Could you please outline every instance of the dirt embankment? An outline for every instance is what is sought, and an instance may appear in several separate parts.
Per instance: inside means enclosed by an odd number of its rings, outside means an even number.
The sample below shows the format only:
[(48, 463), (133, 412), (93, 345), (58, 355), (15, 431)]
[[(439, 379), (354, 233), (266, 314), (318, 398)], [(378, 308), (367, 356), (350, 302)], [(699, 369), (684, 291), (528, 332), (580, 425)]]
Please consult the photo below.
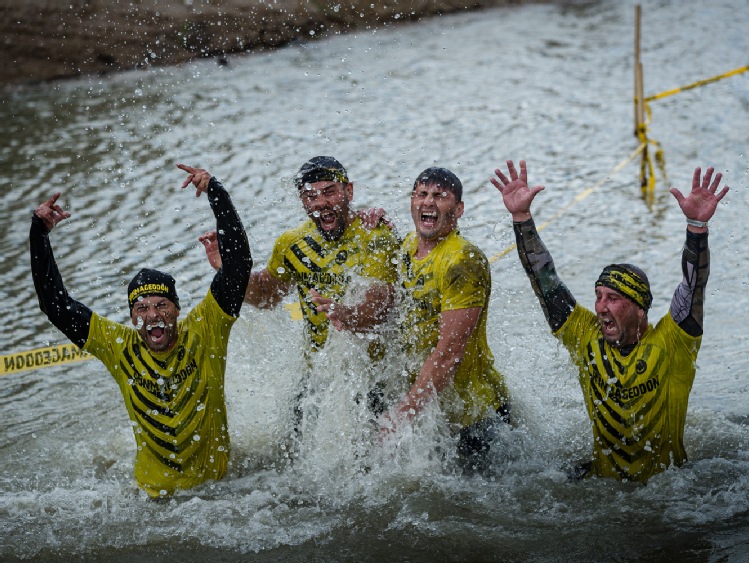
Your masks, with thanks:
[(297, 39), (310, 40), (334, 33), (413, 21), (434, 15), (499, 6), (525, 3), (521, 0), (388, 0), (384, 2), (368, 0), (24, 0), (0, 0), (0, 84), (27, 83), (91, 74), (101, 74), (153, 65), (170, 65), (201, 57), (217, 57), (248, 50), (278, 47)]

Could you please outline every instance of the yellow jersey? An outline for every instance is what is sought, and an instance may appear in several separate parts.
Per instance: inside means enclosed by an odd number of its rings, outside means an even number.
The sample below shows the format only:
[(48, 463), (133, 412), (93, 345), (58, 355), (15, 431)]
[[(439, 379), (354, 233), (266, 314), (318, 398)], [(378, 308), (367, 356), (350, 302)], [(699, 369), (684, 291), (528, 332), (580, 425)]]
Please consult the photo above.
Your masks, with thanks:
[(323, 312), (318, 312), (310, 297), (310, 289), (314, 289), (325, 297), (339, 302), (343, 297), (354, 275), (377, 280), (390, 284), (396, 283), (397, 275), (395, 261), (399, 245), (396, 235), (386, 226), (381, 224), (369, 231), (363, 225), (360, 218), (356, 217), (338, 240), (326, 240), (310, 219), (299, 226), (284, 233), (277, 239), (267, 266), (268, 273), (278, 279), (296, 284), (306, 330), (313, 350), (322, 348), (327, 340), (329, 321)]
[(230, 443), (224, 394), (224, 376), (230, 329), (236, 319), (223, 311), (209, 291), (206, 297), (178, 323), (178, 339), (173, 348), (165, 352), (153, 352), (145, 345), (136, 329), (112, 321), (93, 313), (88, 338), (83, 348), (103, 362), (119, 386), (132, 424), (136, 445), (134, 475), (140, 486), (153, 498), (169, 494), (178, 489), (189, 489), (209, 479), (220, 479), (226, 472), (230, 451)]
[(439, 339), (440, 312), (482, 307), (478, 322), (468, 341), (463, 359), (452, 381), (452, 392), (446, 390), (441, 393), (441, 403), (450, 420), (465, 427), (494, 414), (503, 404), (510, 403), (503, 378), (494, 366), (494, 358), (487, 341), (486, 328), (491, 287), (491, 276), (487, 259), (480, 249), (462, 237), (458, 231), (453, 231), (424, 258), (416, 259), (418, 241), (415, 232), (409, 233), (403, 242), (399, 261), (400, 277), (403, 290), (403, 318), (401, 324), (405, 347), (412, 360), (409, 371), (413, 383), (423, 362), (436, 346)]
[(596, 314), (577, 304), (571, 315), (555, 334), (567, 348), (579, 370), (579, 379), (588, 413), (592, 423), (594, 443), (593, 468), (597, 475), (644, 482), (655, 474), (673, 465), (680, 466), (687, 458), (683, 436), (689, 395), (696, 372), (695, 364), (702, 336), (690, 336), (677, 325), (669, 313), (654, 326), (650, 325), (635, 348), (626, 356), (603, 340)]

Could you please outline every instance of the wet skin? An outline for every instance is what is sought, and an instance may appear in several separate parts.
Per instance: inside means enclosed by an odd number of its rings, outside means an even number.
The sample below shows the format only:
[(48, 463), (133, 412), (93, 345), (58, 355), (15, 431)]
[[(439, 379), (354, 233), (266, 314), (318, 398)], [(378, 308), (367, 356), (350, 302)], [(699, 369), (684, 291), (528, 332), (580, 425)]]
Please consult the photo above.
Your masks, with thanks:
[(177, 319), (180, 311), (172, 301), (162, 296), (148, 296), (138, 300), (134, 305), (131, 314), (131, 322), (136, 326), (141, 337), (150, 350), (156, 352), (164, 352), (170, 350), (177, 341)]
[(309, 184), (305, 184), (300, 191), (300, 198), (305, 211), (315, 224), (318, 229), (327, 240), (336, 240), (342, 236), (346, 228), (353, 221), (354, 215), (350, 208), (350, 203), (353, 198), (353, 183), (344, 184), (340, 182), (320, 181)]
[(463, 215), (464, 205), (462, 201), (457, 201), (453, 192), (435, 184), (427, 185), (419, 183), (415, 186), (411, 198), (411, 214), (419, 240), (420, 250), (417, 257), (423, 257), (422, 248), (426, 253), (457, 228), (458, 220)]
[(618, 292), (609, 288), (601, 286), (595, 289), (596, 296), (595, 309), (604, 339), (612, 346), (620, 347), (637, 343), (647, 327), (647, 316), (641, 308)]

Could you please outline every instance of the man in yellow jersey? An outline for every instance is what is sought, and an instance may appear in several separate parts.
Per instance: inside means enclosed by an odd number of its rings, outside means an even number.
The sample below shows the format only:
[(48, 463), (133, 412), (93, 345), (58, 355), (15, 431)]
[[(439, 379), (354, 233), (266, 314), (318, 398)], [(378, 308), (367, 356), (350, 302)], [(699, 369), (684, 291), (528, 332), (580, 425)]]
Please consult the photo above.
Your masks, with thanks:
[(686, 218), (686, 239), (682, 256), (683, 279), (673, 295), (669, 312), (654, 326), (647, 321), (652, 299), (648, 278), (641, 269), (630, 264), (612, 264), (604, 268), (595, 284), (595, 313), (579, 305), (557, 275), (551, 256), (539, 237), (530, 210), (533, 199), (544, 187), (528, 187), (526, 163), (521, 160), (519, 175), (512, 161), (507, 161), (509, 178), (497, 168), (492, 183), (501, 192), (504, 204), (512, 216), (519, 256), (554, 334), (568, 350), (579, 369), (579, 379), (593, 431), (593, 451), (591, 464), (577, 469), (577, 477), (588, 474), (642, 482), (672, 466), (680, 466), (687, 460), (683, 436), (688, 399), (696, 371), (695, 362), (702, 339), (705, 290), (709, 272), (708, 223), (729, 188), (718, 191), (721, 175), (709, 167), (703, 178), (700, 167), (695, 169), (690, 193), (686, 197), (676, 188), (670, 189)]
[[(268, 309), (276, 306), (295, 288), (305, 323), (305, 332), (309, 345), (308, 352), (323, 348), (327, 340), (331, 321), (326, 314), (332, 306), (340, 315), (340, 319), (333, 315), (332, 323), (338, 328), (360, 333), (371, 331), (385, 319), (392, 303), (397, 274), (395, 264), (399, 241), (390, 228), (382, 222), (370, 229), (365, 227), (360, 216), (351, 208), (355, 187), (341, 163), (331, 156), (316, 156), (301, 166), (294, 180), (302, 205), (309, 218), (302, 224), (284, 233), (277, 239), (266, 267), (252, 273), (245, 294), (245, 302), (259, 308)], [(355, 276), (368, 283), (364, 296), (357, 304), (347, 305), (340, 303)], [(215, 231), (199, 237), (205, 246), (208, 259), (215, 268), (221, 264), (216, 254)], [(374, 412), (381, 410), (381, 401), (376, 394), (369, 396)], [(379, 342), (375, 339), (370, 342), (371, 355), (376, 358)]]
[(180, 305), (173, 276), (150, 268), (140, 270), (128, 285), (128, 300), (133, 328), (102, 317), (68, 295), (55, 261), (48, 234), (61, 221), (71, 216), (57, 204), (59, 192), (35, 209), (30, 232), (32, 274), (41, 310), (70, 340), (102, 361), (119, 386), (132, 424), (137, 448), (134, 467), (135, 480), (152, 497), (165, 497), (180, 489), (190, 489), (210, 479), (221, 479), (227, 470), (230, 448), (224, 390), (224, 380), (229, 332), (239, 314), (252, 263), (246, 233), (228, 194), (221, 184), (205, 170), (177, 164), (189, 174), (182, 187), (195, 184), (198, 196), (205, 192), (216, 219), (223, 265), (215, 275), (205, 298), (180, 321)]
[(487, 342), (486, 327), (491, 287), (491, 277), (487, 259), (481, 250), (460, 235), (457, 221), (463, 215), (462, 184), (455, 174), (444, 168), (433, 167), (425, 170), (416, 178), (411, 197), (411, 213), (415, 228), (402, 243), (399, 261), (399, 273), (403, 291), (403, 301), (400, 305), (404, 340), (410, 363), (411, 387), (390, 414), (388, 424), (414, 418), (436, 395), (449, 420), (460, 428), (458, 446), (459, 460), (466, 471), (484, 470), (489, 462), (488, 453), (498, 425), (509, 421), (509, 399), (504, 380), (494, 366), (494, 359)]

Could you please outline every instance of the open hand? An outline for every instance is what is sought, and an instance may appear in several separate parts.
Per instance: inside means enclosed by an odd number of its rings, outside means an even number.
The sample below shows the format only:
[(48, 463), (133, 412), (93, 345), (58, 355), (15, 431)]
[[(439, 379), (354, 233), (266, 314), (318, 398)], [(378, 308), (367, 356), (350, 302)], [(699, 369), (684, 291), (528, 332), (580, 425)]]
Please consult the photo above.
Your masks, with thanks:
[(520, 160), (520, 174), (518, 174), (512, 161), (506, 161), (508, 167), (509, 179), (504, 175), (500, 169), (495, 169), (496, 178), (491, 178), (490, 181), (502, 195), (504, 204), (507, 209), (513, 216), (513, 220), (518, 221), (523, 221), (529, 219), (531, 215), (530, 210), (531, 204), (537, 193), (545, 189), (543, 186), (537, 186), (530, 188), (527, 182), (527, 172), (525, 160)]
[(722, 177), (722, 173), (717, 173), (711, 184), (714, 168), (709, 166), (703, 178), (701, 174), (701, 168), (697, 167), (694, 171), (691, 190), (686, 197), (675, 187), (670, 189), (687, 219), (705, 222), (709, 221), (715, 212), (718, 204), (730, 189), (727, 185), (721, 191), (717, 192)]
[(360, 210), (356, 213), (360, 218), (365, 229), (370, 231), (377, 227), (381, 223), (387, 226), (390, 230), (394, 230), (395, 227), (384, 208), (369, 208), (367, 209)]

